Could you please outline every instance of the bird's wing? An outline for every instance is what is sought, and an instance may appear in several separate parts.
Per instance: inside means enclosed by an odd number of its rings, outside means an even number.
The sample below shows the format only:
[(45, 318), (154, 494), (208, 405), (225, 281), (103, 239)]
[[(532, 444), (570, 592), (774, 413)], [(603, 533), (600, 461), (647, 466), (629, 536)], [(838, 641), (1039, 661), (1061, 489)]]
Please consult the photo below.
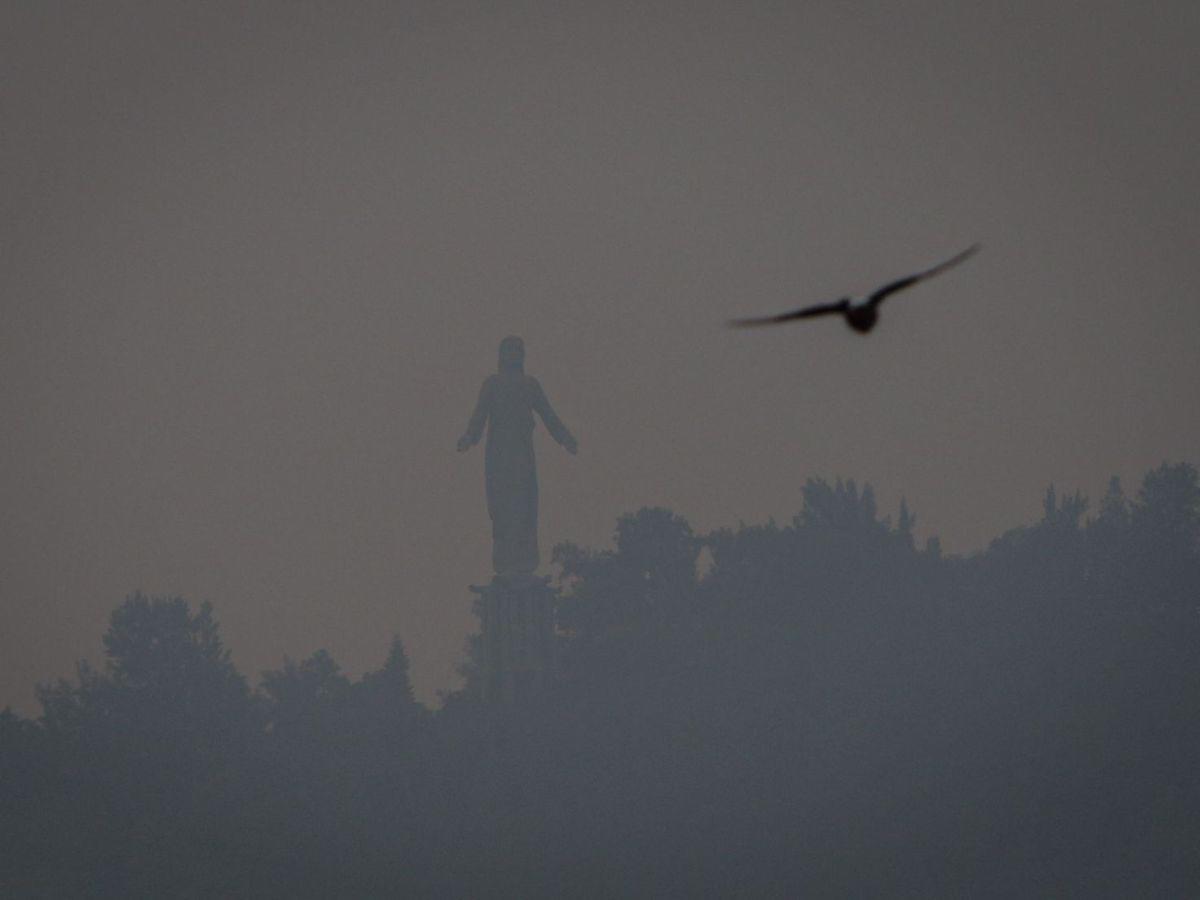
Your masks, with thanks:
[(777, 324), (794, 320), (844, 312), (849, 306), (849, 299), (842, 299), (837, 301), (810, 306), (772, 316), (730, 320), (728, 324), (732, 327), (744, 327)]
[(919, 282), (935, 276), (964, 261), (978, 251), (980, 244), (975, 244), (948, 260), (932, 268), (894, 281), (883, 286), (870, 295), (867, 301), (867, 305), (876, 306), (890, 295), (907, 288)]

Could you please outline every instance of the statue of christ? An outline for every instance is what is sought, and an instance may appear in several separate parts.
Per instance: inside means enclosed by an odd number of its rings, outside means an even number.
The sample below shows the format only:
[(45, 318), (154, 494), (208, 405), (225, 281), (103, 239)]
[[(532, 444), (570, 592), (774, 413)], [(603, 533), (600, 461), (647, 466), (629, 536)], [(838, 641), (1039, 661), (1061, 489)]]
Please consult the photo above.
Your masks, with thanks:
[(539, 382), (524, 372), (524, 344), (520, 337), (508, 336), (500, 343), (498, 372), (485, 380), (480, 390), (478, 401), (465, 432), (458, 442), (457, 449), (462, 453), (479, 442), (486, 424), (485, 471), (487, 506), (493, 530), (493, 569), (498, 574), (531, 574), (539, 564), (537, 535), (538, 485), (532, 437), (535, 412), (539, 415), (552, 437), (571, 454), (577, 453), (577, 442), (552, 409)]

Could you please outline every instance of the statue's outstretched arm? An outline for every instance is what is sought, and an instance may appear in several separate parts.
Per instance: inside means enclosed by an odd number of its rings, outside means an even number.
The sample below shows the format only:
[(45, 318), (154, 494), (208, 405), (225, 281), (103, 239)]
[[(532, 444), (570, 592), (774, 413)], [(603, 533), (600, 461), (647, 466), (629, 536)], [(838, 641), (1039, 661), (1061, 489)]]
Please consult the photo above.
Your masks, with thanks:
[(480, 389), (476, 406), (463, 435), (458, 441), (457, 448), (459, 452), (463, 452), (478, 443), (481, 437), (490, 412), (491, 403), (490, 384), (490, 379), (484, 381)]
[(571, 453), (576, 454), (578, 446), (577, 441), (558, 417), (551, 406), (540, 384), (535, 381), (533, 407), (544, 423), (547, 429), (556, 441)]

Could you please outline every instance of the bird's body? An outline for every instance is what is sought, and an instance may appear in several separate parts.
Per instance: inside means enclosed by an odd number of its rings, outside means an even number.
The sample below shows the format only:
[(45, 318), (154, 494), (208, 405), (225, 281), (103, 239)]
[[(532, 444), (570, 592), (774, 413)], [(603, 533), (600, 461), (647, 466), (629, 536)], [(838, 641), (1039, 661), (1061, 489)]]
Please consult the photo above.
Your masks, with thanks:
[(855, 305), (850, 303), (844, 311), (845, 318), (849, 326), (857, 332), (867, 334), (874, 326), (878, 319), (878, 306), (867, 303)]
[(841, 315), (852, 329), (861, 334), (869, 333), (878, 321), (880, 304), (889, 296), (943, 272), (968, 258), (978, 250), (979, 245), (974, 245), (948, 260), (930, 269), (891, 282), (878, 289), (866, 298), (857, 302), (847, 297), (833, 302), (809, 306), (773, 316), (733, 320), (729, 324), (735, 327), (742, 327), (777, 324), (799, 319), (830, 315)]

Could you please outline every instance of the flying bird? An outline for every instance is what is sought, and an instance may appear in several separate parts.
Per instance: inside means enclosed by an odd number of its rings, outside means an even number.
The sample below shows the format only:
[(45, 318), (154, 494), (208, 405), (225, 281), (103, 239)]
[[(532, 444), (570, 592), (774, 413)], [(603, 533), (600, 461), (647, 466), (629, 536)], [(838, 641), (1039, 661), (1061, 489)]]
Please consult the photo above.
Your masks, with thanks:
[(745, 327), (778, 324), (795, 320), (836, 314), (843, 316), (850, 327), (859, 333), (867, 334), (878, 321), (880, 304), (889, 296), (935, 276), (966, 260), (978, 250), (980, 245), (975, 244), (948, 260), (927, 270), (895, 280), (879, 288), (864, 300), (856, 301), (848, 297), (832, 302), (814, 305), (771, 316), (730, 320), (728, 324), (733, 327)]

